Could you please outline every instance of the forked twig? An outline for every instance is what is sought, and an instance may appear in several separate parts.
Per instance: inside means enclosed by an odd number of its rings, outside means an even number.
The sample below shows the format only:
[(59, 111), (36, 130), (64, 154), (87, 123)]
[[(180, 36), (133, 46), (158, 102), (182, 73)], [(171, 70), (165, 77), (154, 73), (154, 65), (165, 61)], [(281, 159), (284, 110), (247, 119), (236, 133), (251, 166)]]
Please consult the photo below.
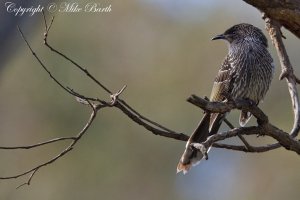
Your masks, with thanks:
[[(248, 150), (254, 149), (253, 148), (242, 135), (238, 135), (239, 138), (243, 143)], [(231, 129), (234, 129), (235, 128), (225, 117), (224, 121), (227, 126)]]
[[(164, 130), (167, 135), (167, 131), (168, 132), (172, 133), (172, 135), (179, 134), (179, 138), (182, 138), (183, 133), (177, 133), (171, 129), (167, 128), (162, 125), (147, 118), (139, 113), (131, 106), (126, 102), (120, 98), (118, 98), (116, 102), (118, 102), (118, 104), (123, 104), (120, 106), (114, 106), (118, 108), (130, 118), (134, 121), (136, 122), (138, 121), (143, 127), (143, 124), (150, 126), (154, 130), (159, 129)], [(111, 96), (115, 94), (110, 90), (102, 83), (95, 78), (87, 69), (76, 62), (72, 59), (56, 49), (51, 45), (48, 42), (49, 31), (54, 19), (54, 17), (52, 17), (51, 23), (49, 27), (47, 25), (46, 19), (45, 23), (44, 44), (52, 51), (71, 63), (85, 74), (93, 81)], [(174, 137), (178, 138), (178, 135)], [(44, 18), (46, 17), (45, 16), (43, 12)], [(156, 135), (160, 135), (159, 133)], [(189, 136), (184, 137), (185, 138)]]
[(18, 186), (18, 188), (25, 185), (29, 185), (32, 180), (33, 177), (39, 169), (48, 165), (54, 162), (65, 155), (66, 154), (73, 149), (75, 145), (86, 132), (91, 125), (94, 120), (96, 116), (97, 111), (94, 108), (92, 104), (89, 105), (92, 107), (93, 111), (88, 121), (81, 131), (72, 139), (72, 141), (68, 147), (67, 145), (67, 148), (51, 159), (28, 170), (19, 174), (11, 176), (1, 177), (0, 178), (0, 179), (4, 180), (5, 179), (13, 179), (18, 178), (25, 175), (30, 174), (28, 181)]
[[(236, 128), (225, 118), (225, 122), (231, 130), (210, 136), (206, 141), (200, 144), (193, 144), (195, 148), (199, 148), (206, 156), (206, 150), (211, 146), (215, 147), (247, 152), (263, 152), (275, 149), (282, 146), (299, 154), (300, 154), (300, 145), (299, 141), (295, 139), (300, 129), (300, 115), (299, 100), (296, 83), (300, 83), (300, 81), (294, 74), (293, 69), (286, 52), (281, 37), (280, 27), (278, 23), (270, 20), (266, 20), (267, 29), (276, 48), (279, 56), (282, 69), (281, 79), (286, 78), (292, 101), (294, 113), (294, 125), (290, 135), (281, 130), (269, 123), (268, 117), (257, 107), (246, 103), (242, 101), (237, 101), (224, 103), (220, 102), (210, 102), (194, 95), (189, 98), (189, 102), (200, 107), (205, 111), (222, 113), (227, 112), (233, 109), (242, 109), (251, 112), (258, 121), (258, 126)], [(92, 124), (99, 110), (106, 107), (115, 107), (119, 109), (133, 121), (142, 126), (154, 134), (178, 140), (187, 141), (189, 137), (182, 133), (178, 133), (167, 128), (145, 117), (135, 110), (127, 103), (119, 97), (126, 87), (125, 86), (117, 92), (113, 93), (99, 81), (85, 68), (61, 52), (52, 47), (48, 42), (48, 36), (54, 20), (53, 16), (48, 26), (44, 11), (43, 16), (45, 25), (44, 40), (44, 44), (52, 51), (71, 63), (111, 96), (111, 102), (107, 102), (98, 98), (90, 97), (80, 94), (69, 87), (63, 85), (59, 80), (55, 78), (31, 47), (20, 28), (18, 27), (20, 33), (27, 46), (34, 57), (55, 83), (67, 93), (75, 97), (78, 102), (89, 106), (92, 110), (90, 117), (83, 128), (76, 136), (56, 138), (43, 142), (31, 145), (10, 147), (0, 147), (0, 149), (5, 149), (9, 150), (16, 149), (30, 149), (65, 140), (71, 140), (71, 143), (62, 151), (54, 157), (45, 162), (19, 174), (11, 176), (0, 177), (0, 179), (13, 179), (29, 175), (28, 181), (22, 184), (17, 188), (30, 184), (34, 176), (38, 170), (54, 162), (65, 155), (73, 149), (78, 141), (82, 138)], [(257, 134), (270, 136), (278, 141), (278, 143), (257, 147), (251, 146), (242, 135), (257, 135)], [(216, 142), (237, 136), (238, 136), (245, 146), (237, 145), (221, 144)]]
[(75, 66), (83, 72), (104, 90), (109, 93), (111, 98), (111, 102), (107, 102), (98, 98), (88, 97), (85, 96), (76, 92), (68, 86), (64, 86), (59, 80), (55, 78), (32, 48), (31, 46), (25, 37), (19, 26), (18, 30), (20, 33), (22, 38), (25, 42), (30, 51), (34, 57), (40, 65), (47, 73), (54, 82), (61, 88), (69, 94), (75, 97), (78, 102), (88, 105), (92, 108), (92, 112), (90, 117), (86, 124), (83, 128), (77, 135), (78, 136), (56, 138), (43, 142), (31, 145), (20, 146), (4, 147), (6, 146), (0, 147), (0, 149), (14, 150), (12, 149), (29, 149), (65, 140), (72, 140), (72, 142), (61, 152), (50, 160), (21, 173), (13, 176), (0, 177), (0, 179), (13, 179), (21, 177), (30, 174), (28, 181), (18, 186), (17, 189), (25, 185), (30, 185), (31, 182), (34, 176), (39, 169), (54, 162), (66, 154), (73, 149), (75, 145), (81, 138), (86, 132), (91, 125), (95, 118), (97, 113), (101, 108), (110, 107), (115, 107), (120, 109), (125, 113), (134, 121), (145, 127), (146, 129), (150, 130), (155, 134), (162, 135), (162, 136), (178, 138), (182, 140), (186, 140), (189, 138), (186, 135), (173, 132), (169, 133), (165, 131), (161, 131), (160, 129), (168, 129), (146, 118), (141, 115), (130, 106), (123, 100), (119, 99), (119, 95), (123, 92), (126, 87), (125, 86), (115, 93), (113, 93), (93, 76), (87, 70), (65, 55), (52, 47), (48, 44), (47, 39), (49, 32), (54, 20), (54, 16), (52, 19), (49, 26), (46, 21), (45, 15), (43, 15), (45, 24), (44, 41), (45, 45), (53, 51), (65, 59), (69, 61)]
[(280, 62), (281, 68), (280, 80), (284, 79), (285, 78), (287, 83), (290, 96), (292, 102), (294, 117), (294, 122), (293, 127), (290, 133), (291, 136), (295, 138), (298, 134), (300, 130), (300, 109), (299, 96), (296, 85), (300, 82), (299, 80), (294, 73), (294, 71), (286, 50), (282, 39), (281, 28), (280, 23), (263, 15), (263, 17), (265, 20), (266, 24), (266, 28), (271, 38), (272, 42), (276, 49), (278, 57)]
[[(1, 177), (0, 178), (1, 179), (11, 179), (18, 178), (20, 177), (31, 173), (28, 180), (24, 183), (17, 187), (18, 188), (25, 185), (29, 185), (32, 180), (33, 177), (39, 169), (45, 166), (54, 162), (58, 159), (62, 157), (70, 151), (71, 151), (77, 142), (86, 132), (91, 125), (97, 113), (100, 109), (100, 108), (105, 107), (105, 105), (101, 105), (95, 106), (95, 104), (91, 103), (88, 98), (83, 97), (85, 96), (80, 95), (80, 98), (82, 98), (86, 100), (92, 109), (92, 112), (90, 117), (86, 124), (80, 132), (74, 137), (69, 137), (57, 138), (49, 140), (45, 142), (38, 143), (33, 145), (24, 146), (8, 147), (0, 147), (0, 149), (28, 149), (37, 147), (56, 142), (64, 140), (72, 140), (72, 141), (68, 147), (63, 151), (62, 152), (46, 162), (43, 163), (33, 168), (19, 174), (13, 176)], [(72, 95), (77, 97), (78, 95), (76, 94), (71, 90), (66, 87), (55, 78), (47, 68), (31, 47), (20, 28), (18, 26), (18, 29), (21, 35), (27, 46), (35, 58), (52, 79), (58, 85), (68, 93)]]

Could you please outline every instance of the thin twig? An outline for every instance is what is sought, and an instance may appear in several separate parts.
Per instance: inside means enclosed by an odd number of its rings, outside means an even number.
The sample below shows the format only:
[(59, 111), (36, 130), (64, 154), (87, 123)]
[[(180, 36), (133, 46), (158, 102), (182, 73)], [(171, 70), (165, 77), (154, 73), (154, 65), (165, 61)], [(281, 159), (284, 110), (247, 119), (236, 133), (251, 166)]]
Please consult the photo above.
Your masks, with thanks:
[(51, 73), (48, 69), (40, 59), (33, 50), (28, 42), (19, 26), (17, 26), (18, 30), (20, 33), (27, 46), (35, 58), (43, 68), (49, 75), (51, 78), (52, 79), (63, 89), (67, 92), (71, 94), (72, 94), (69, 89), (66, 88), (68, 87), (63, 86)]
[(59, 138), (56, 138), (43, 142), (31, 145), (18, 146), (14, 146), (10, 147), (0, 146), (0, 149), (12, 150), (15, 149), (29, 149), (41, 146), (48, 144), (54, 143), (59, 141), (70, 140), (74, 140), (77, 138), (75, 137), (63, 137)]
[[(99, 81), (93, 76), (90, 73), (87, 69), (80, 65), (72, 59), (67, 56), (61, 52), (51, 46), (48, 42), (48, 37), (51, 25), (45, 31), (44, 36), (44, 43), (49, 49), (62, 57), (70, 62), (80, 70), (85, 73), (88, 77), (101, 87), (104, 90), (111, 95), (113, 95), (113, 92), (107, 88), (104, 84)], [(123, 104), (122, 108), (124, 113), (130, 113), (135, 115), (141, 119), (147, 123), (144, 123), (154, 127), (152, 127), (152, 131), (153, 130), (157, 129), (155, 127), (156, 127), (163, 130), (167, 132), (175, 133), (175, 131), (173, 131), (161, 125), (160, 124), (149, 119), (139, 113), (134, 109), (130, 105), (120, 98), (118, 98), (117, 101), (122, 104)], [(54, 18), (52, 18), (51, 24), (52, 25)], [(47, 27), (47, 23), (45, 23), (45, 27)], [(90, 98), (90, 100), (96, 100), (91, 98)], [(104, 103), (98, 100), (100, 99), (96, 99), (100, 102)], [(124, 112), (125, 108), (127, 110)], [(78, 97), (80, 97), (79, 94)], [(129, 115), (132, 116), (134, 115)]]
[[(22, 31), (19, 26), (17, 26), (18, 30), (20, 33), (27, 46), (28, 47), (35, 58), (43, 68), (48, 74), (53, 81), (57, 84), (64, 90), (68, 93), (72, 95), (73, 96), (83, 99), (94, 101), (96, 101), (100, 102), (98, 98), (87, 97), (74, 91), (74, 90), (67, 86), (64, 86), (61, 82), (56, 79), (48, 69), (46, 66), (37, 55), (33, 50), (29, 43), (25, 37)], [(52, 24), (52, 22), (49, 27), (50, 28)]]
[(97, 111), (93, 108), (92, 104), (90, 104), (93, 110), (89, 119), (86, 124), (83, 128), (77, 135), (76, 137), (70, 144), (67, 148), (51, 159), (46, 162), (45, 162), (26, 171), (16, 175), (3, 177), (0, 177), (0, 179), (4, 180), (7, 179), (13, 179), (18, 178), (31, 173), (27, 182), (27, 183), (20, 185), (19, 187), (26, 185), (29, 185), (34, 175), (39, 169), (48, 165), (54, 162), (65, 155), (66, 154), (73, 149), (75, 145), (86, 132), (91, 125), (94, 120), (96, 116)]
[(29, 186), (33, 177), (38, 170), (39, 169), (37, 169), (33, 171), (29, 177), (29, 179), (27, 180), (28, 181), (18, 186), (16, 189), (18, 189), (23, 186), (28, 185)]
[(247, 153), (261, 153), (277, 149), (277, 148), (282, 147), (279, 143), (271, 144), (260, 146), (251, 146), (251, 149), (249, 149), (245, 146), (239, 145), (234, 145), (219, 143), (214, 143), (213, 142), (212, 147), (218, 148), (222, 148), (230, 150), (246, 152)]
[[(242, 135), (238, 135), (239, 138), (243, 143), (248, 150), (251, 150), (252, 148), (252, 147)], [(234, 129), (235, 128), (225, 117), (224, 121), (226, 124), (230, 129)]]
[[(97, 113), (100, 109), (101, 108), (107, 106), (105, 105), (95, 105), (89, 101), (90, 100), (84, 97), (85, 96), (80, 95), (80, 97), (84, 99), (90, 106), (93, 110), (89, 119), (86, 124), (83, 128), (77, 135), (76, 137), (70, 137), (58, 138), (54, 139), (44, 142), (26, 146), (8, 147), (0, 147), (0, 149), (28, 149), (48, 144), (64, 140), (72, 140), (72, 141), (68, 147), (60, 153), (51, 159), (46, 162), (45, 162), (26, 171), (16, 175), (4, 177), (0, 177), (0, 179), (11, 179), (18, 178), (20, 177), (31, 173), (26, 183), (20, 185), (18, 188), (23, 186), (25, 185), (29, 185), (33, 177), (37, 171), (41, 168), (54, 162), (65, 155), (66, 154), (73, 149), (75, 145), (81, 138), (86, 132), (91, 125), (95, 118)], [(70, 94), (77, 97), (78, 95), (71, 90), (61, 84), (50, 72), (44, 64), (35, 53), (26, 39), (23, 33), (19, 27), (18, 28), (19, 32), (20, 32), (23, 39), (27, 45), (27, 46), (35, 58), (43, 68), (56, 83), (63, 89)], [(48, 29), (50, 28), (52, 23), (51, 23)]]
[[(84, 68), (77, 63), (75, 61), (68, 57), (64, 54), (54, 48), (50, 45), (49, 46), (48, 39), (48, 35), (52, 24), (54, 20), (54, 16), (48, 29), (46, 28), (44, 35), (44, 44), (52, 51), (56, 53), (65, 59), (70, 62), (80, 70), (83, 72), (91, 79), (103, 89), (108, 93), (111, 95), (113, 94), (109, 89), (100, 82), (85, 68)], [(47, 27), (47, 23), (45, 23), (45, 27)], [(44, 16), (44, 13), (43, 14)]]
[(172, 130), (159, 124), (158, 123), (151, 120), (145, 117), (139, 113), (133, 108), (124, 101), (125, 100), (119, 99), (119, 101), (122, 105), (128, 109), (138, 117), (146, 122), (147, 122), (165, 131), (170, 132), (171, 132), (175, 133), (176, 132)]
[(177, 140), (186, 141), (188, 140), (189, 136), (186, 135), (182, 133), (179, 133), (171, 131), (166, 131), (154, 128), (154, 127), (148, 124), (142, 120), (136, 115), (124, 107), (124, 105), (118, 102), (115, 105), (115, 107), (119, 108), (122, 112), (135, 122), (140, 125), (142, 126), (151, 132), (156, 135), (159, 135), (165, 137), (172, 138)]

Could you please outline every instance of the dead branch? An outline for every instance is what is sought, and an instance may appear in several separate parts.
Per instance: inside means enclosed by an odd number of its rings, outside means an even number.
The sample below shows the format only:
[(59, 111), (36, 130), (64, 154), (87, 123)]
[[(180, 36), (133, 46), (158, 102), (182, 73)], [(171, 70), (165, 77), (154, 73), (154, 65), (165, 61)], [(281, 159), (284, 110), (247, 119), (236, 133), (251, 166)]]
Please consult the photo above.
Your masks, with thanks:
[(118, 97), (123, 92), (126, 87), (125, 86), (117, 92), (113, 93), (92, 75), (88, 70), (77, 63), (65, 55), (49, 45), (48, 41), (47, 41), (50, 29), (52, 26), (54, 19), (53, 17), (48, 27), (46, 20), (45, 15), (43, 15), (45, 23), (44, 42), (47, 47), (52, 51), (71, 63), (85, 74), (93, 81), (105, 91), (110, 94), (111, 102), (106, 102), (98, 98), (87, 97), (74, 91), (74, 90), (67, 86), (64, 86), (59, 80), (55, 78), (32, 48), (19, 27), (18, 28), (22, 38), (26, 44), (32, 54), (37, 61), (40, 65), (47, 73), (54, 82), (61, 88), (69, 94), (75, 97), (78, 102), (90, 106), (92, 110), (90, 117), (86, 124), (83, 128), (77, 135), (78, 136), (56, 138), (43, 142), (38, 143), (30, 145), (16, 146), (7, 147), (3, 146), (0, 149), (12, 150), (17, 149), (29, 149), (38, 147), (49, 144), (54, 143), (65, 140), (73, 140), (64, 150), (54, 157), (46, 162), (43, 163), (19, 174), (11, 176), (0, 177), (0, 179), (13, 179), (21, 177), (30, 174), (28, 180), (24, 183), (17, 187), (18, 188), (25, 185), (30, 185), (32, 179), (36, 173), (39, 169), (53, 163), (57, 160), (65, 155), (74, 148), (75, 145), (81, 138), (86, 132), (91, 125), (95, 118), (98, 111), (103, 108), (108, 107), (115, 107), (119, 109), (131, 119), (136, 123), (141, 125), (156, 135), (160, 135), (166, 137), (172, 138), (185, 141), (188, 139), (188, 136), (181, 133), (177, 133), (147, 118), (140, 114), (127, 103), (123, 100)]
[[(220, 113), (228, 112), (233, 109), (246, 110), (250, 112), (254, 115), (258, 121), (259, 126), (247, 127), (236, 128), (214, 135), (210, 136), (206, 141), (201, 144), (192, 145), (200, 150), (207, 149), (211, 146), (216, 142), (240, 135), (260, 135), (269, 136), (273, 138), (279, 142), (279, 144), (287, 149), (295, 152), (300, 154), (300, 145), (299, 141), (292, 136), (276, 127), (268, 122), (267, 117), (258, 107), (250, 102), (244, 100), (240, 100), (225, 102), (210, 102), (195, 95), (193, 95), (187, 100), (190, 102), (199, 107), (207, 112)], [(244, 147), (238, 149), (242, 151), (249, 152), (259, 152), (268, 151), (274, 149), (274, 146), (279, 146), (276, 144), (260, 147), (255, 147), (251, 146), (248, 149)], [(203, 144), (205, 148), (202, 148)], [(236, 146), (231, 149), (238, 147)]]
[(267, 0), (242, 0), (245, 2), (255, 7), (262, 12), (269, 18), (277, 21), (283, 26), (300, 39), (300, 1), (298, 0), (271, 0), (273, 1)]
[[(11, 176), (1, 177), (0, 178), (1, 179), (13, 179), (18, 178), (25, 175), (30, 174), (29, 179), (24, 183), (17, 187), (18, 188), (25, 185), (30, 185), (31, 181), (33, 177), (39, 169), (48, 165), (54, 162), (65, 155), (74, 148), (75, 145), (86, 132), (91, 125), (95, 118), (98, 110), (100, 110), (101, 106), (94, 106), (94, 105), (90, 103), (90, 105), (93, 111), (91, 114), (89, 119), (85, 126), (83, 128), (77, 135), (70, 144), (67, 148), (57, 155), (51, 159), (33, 168), (19, 174)], [(46, 144), (46, 142), (43, 143)], [(47, 145), (49, 143), (48, 141)], [(58, 141), (60, 140), (55, 140)]]
[(207, 111), (215, 113), (225, 113), (230, 111), (233, 109), (237, 109), (241, 110), (242, 109), (250, 112), (259, 120), (259, 124), (264, 124), (268, 123), (268, 117), (263, 113), (261, 109), (259, 109), (256, 105), (251, 102), (242, 99), (232, 100), (229, 101), (225, 103), (221, 102), (211, 102), (207, 100), (201, 98), (195, 95), (191, 95), (187, 100), (189, 102), (199, 107), (205, 111)]
[(0, 149), (12, 150), (19, 149), (29, 149), (41, 146), (48, 144), (54, 143), (59, 141), (70, 140), (74, 140), (77, 138), (75, 137), (59, 137), (61, 138), (56, 138), (43, 142), (37, 143), (32, 145), (14, 146), (7, 147), (3, 146), (0, 146)]
[[(293, 151), (300, 155), (300, 146), (299, 142), (296, 138), (300, 129), (300, 117), (299, 99), (296, 84), (300, 82), (294, 74), (293, 68), (290, 62), (282, 40), (282, 34), (280, 30), (280, 23), (265, 17), (268, 32), (277, 51), (280, 60), (282, 71), (280, 79), (286, 79), (292, 101), (294, 114), (294, 124), (290, 134), (286, 133), (270, 123), (266, 114), (253, 103), (243, 100), (229, 100), (226, 102), (212, 102), (193, 95), (188, 98), (188, 102), (192, 103), (207, 112), (212, 112), (223, 113), (231, 111), (233, 109), (242, 109), (251, 112), (258, 122), (258, 126), (235, 128), (229, 121), (225, 119), (225, 123), (229, 126), (230, 130), (211, 136), (204, 142), (200, 144), (193, 144), (193, 146), (201, 151), (205, 155), (208, 153), (206, 151), (210, 146), (238, 151), (259, 153), (269, 151), (278, 148), (282, 146), (289, 150)], [(53, 76), (46, 66), (31, 47), (20, 28), (18, 29), (23, 39), (33, 56), (56, 84), (66, 92), (76, 98), (79, 103), (89, 106), (92, 110), (89, 118), (82, 130), (75, 136), (56, 138), (36, 144), (10, 147), (0, 147), (0, 149), (5, 149), (9, 150), (18, 149), (30, 149), (57, 142), (67, 140), (71, 140), (71, 142), (64, 150), (54, 157), (43, 163), (19, 174), (11, 176), (0, 177), (0, 179), (13, 179), (29, 175), (28, 181), (18, 187), (31, 184), (32, 179), (38, 170), (54, 162), (65, 155), (73, 149), (78, 141), (84, 136), (96, 117), (98, 111), (103, 108), (115, 107), (120, 110), (135, 123), (140, 125), (154, 134), (183, 141), (187, 141), (189, 137), (182, 133), (178, 133), (160, 124), (149, 119), (142, 115), (126, 102), (119, 97), (126, 87), (126, 86), (114, 93), (92, 75), (87, 69), (56, 49), (48, 43), (49, 32), (55, 19), (53, 18), (48, 26), (45, 15), (43, 15), (45, 24), (44, 43), (47, 48), (64, 59), (72, 63), (74, 67), (78, 69), (102, 89), (109, 94), (111, 101), (107, 102), (96, 97), (88, 97), (78, 93), (69, 87), (64, 85), (57, 79)], [(248, 135), (265, 135), (274, 138), (278, 143), (261, 146), (251, 146), (243, 136)], [(244, 145), (234, 145), (217, 143), (231, 137), (239, 137)]]
[(292, 65), (290, 61), (286, 50), (284, 44), (282, 40), (280, 28), (281, 28), (280, 24), (276, 21), (272, 19), (268, 18), (263, 15), (264, 20), (265, 18), (266, 24), (266, 28), (269, 33), (270, 36), (273, 44), (275, 46), (280, 63), (281, 67), (281, 74), (279, 78), (281, 81), (284, 77), (286, 79), (292, 103), (294, 115), (294, 122), (293, 127), (290, 133), (292, 137), (296, 137), (298, 135), (300, 128), (300, 116), (299, 97), (296, 85), (299, 81), (294, 72)]
[[(240, 139), (247, 149), (248, 150), (254, 149), (253, 148), (242, 135), (238, 135), (239, 139)], [(235, 128), (225, 117), (224, 121), (226, 124), (230, 129), (234, 129)]]
[[(146, 129), (151, 130), (151, 132), (157, 135), (167, 136), (171, 138), (182, 140), (187, 140), (188, 136), (185, 135), (181, 133), (177, 133), (165, 127), (160, 124), (153, 121), (145, 117), (139, 113), (134, 109), (126, 102), (118, 97), (114, 99), (114, 105), (110, 105), (119, 109), (124, 113), (131, 119), (141, 125), (145, 127)], [(51, 51), (57, 54), (66, 60), (70, 62), (78, 69), (84, 73), (89, 78), (93, 81), (112, 97), (113, 93), (103, 84), (94, 77), (87, 69), (76, 62), (72, 59), (67, 56), (63, 53), (54, 48), (53, 46), (48, 43), (48, 38), (49, 32), (54, 20), (53, 16), (51, 22), (49, 26), (47, 26), (46, 20), (45, 20), (45, 24), (44, 43)], [(102, 101), (97, 98), (99, 102), (103, 103), (103, 101)], [(91, 98), (89, 99), (93, 100), (97, 99)], [(44, 20), (45, 16), (43, 12)], [(86, 100), (86, 97), (82, 98)], [(76, 95), (79, 96), (80, 98), (80, 95)]]

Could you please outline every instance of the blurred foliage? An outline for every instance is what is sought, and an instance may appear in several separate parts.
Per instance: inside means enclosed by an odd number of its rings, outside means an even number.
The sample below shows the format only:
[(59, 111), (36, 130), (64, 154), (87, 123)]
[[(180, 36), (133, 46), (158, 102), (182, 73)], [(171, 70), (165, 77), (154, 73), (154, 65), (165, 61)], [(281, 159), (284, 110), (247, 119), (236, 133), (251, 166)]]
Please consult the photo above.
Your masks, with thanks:
[[(202, 96), (209, 95), (213, 79), (227, 51), (225, 42), (211, 42), (210, 38), (234, 24), (242, 22), (252, 23), (264, 30), (264, 24), (257, 10), (241, 1), (200, 1), (192, 0), (182, 1), (134, 0), (110, 1), (99, 1), (104, 5), (112, 5), (112, 13), (57, 13), (49, 38), (49, 42), (79, 63), (83, 65), (103, 83), (113, 91), (119, 90), (124, 84), (129, 85), (122, 96), (126, 101), (148, 117), (180, 132), (190, 133), (196, 125), (202, 114), (200, 110), (184, 101), (192, 93)], [(300, 176), (297, 171), (300, 166), (300, 157), (292, 152), (281, 149), (262, 154), (248, 154), (217, 149), (211, 150), (209, 161), (204, 161), (185, 176), (174, 172), (185, 143), (153, 135), (127, 118), (116, 109), (106, 109), (101, 112), (92, 127), (71, 153), (53, 164), (39, 171), (35, 176), (30, 186), (15, 191), (15, 187), (27, 178), (0, 182), (0, 199), (54, 199), (58, 200), (101, 199), (173, 199), (232, 199), (299, 199)], [(89, 109), (81, 105), (54, 84), (31, 55), (16, 29), (12, 34), (14, 45), (9, 48), (9, 59), (2, 67), (0, 83), (1, 96), (0, 107), (0, 146), (30, 144), (61, 136), (69, 136), (78, 133), (85, 123), (89, 115)], [(27, 22), (20, 25), (34, 49), (55, 75), (67, 85), (84, 94), (108, 99), (108, 95), (71, 65), (47, 49), (42, 42), (44, 30), (42, 16), (38, 14), (31, 17), (27, 15), (20, 17)], [(270, 116), (271, 122), (288, 131), (292, 124), (292, 113), (287, 88), (284, 81), (277, 81), (280, 70), (274, 49), (270, 43), (270, 49), (277, 66), (276, 75), (271, 88), (261, 108)], [(11, 175), (25, 170), (56, 155), (67, 143), (61, 143), (25, 151), (0, 151), (1, 162), (0, 171), (1, 176)], [(299, 40), (284, 30), (288, 52), (295, 67), (300, 63), (299, 52)], [(250, 137), (251, 143), (272, 142), (270, 138), (260, 138)], [(232, 122), (237, 125), (238, 112), (233, 112), (229, 117)], [(29, 26), (31, 20), (38, 22)], [(239, 143), (238, 139), (229, 142)], [(6, 49), (1, 49), (0, 53), (6, 52)], [(295, 73), (300, 74), (297, 67)]]

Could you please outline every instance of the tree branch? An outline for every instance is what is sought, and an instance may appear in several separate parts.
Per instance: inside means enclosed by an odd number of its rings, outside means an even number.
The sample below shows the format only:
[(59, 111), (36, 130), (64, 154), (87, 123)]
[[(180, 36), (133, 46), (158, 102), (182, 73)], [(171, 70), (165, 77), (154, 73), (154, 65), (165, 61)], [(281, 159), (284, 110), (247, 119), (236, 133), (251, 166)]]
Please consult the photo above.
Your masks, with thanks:
[[(265, 135), (269, 136), (273, 138), (279, 142), (279, 144), (274, 144), (261, 147), (252, 147), (252, 145), (249, 149), (239, 146), (214, 145), (216, 147), (229, 148), (233, 150), (239, 150), (247, 152), (259, 152), (268, 151), (278, 147), (282, 146), (289, 150), (293, 151), (300, 154), (300, 144), (298, 140), (295, 140), (293, 136), (281, 130), (269, 123), (266, 115), (255, 105), (250, 102), (244, 100), (240, 100), (224, 102), (210, 102), (195, 95), (190, 96), (187, 101), (199, 107), (207, 112), (218, 113), (223, 113), (231, 111), (233, 109), (246, 110), (250, 112), (258, 119), (259, 125), (254, 127), (244, 127), (232, 129), (223, 133), (214, 135), (209, 137), (206, 141), (201, 144), (194, 144), (194, 147), (200, 150), (207, 149), (215, 143), (222, 140), (240, 135)], [(201, 148), (203, 144), (205, 148)]]
[(264, 124), (268, 123), (268, 117), (263, 113), (261, 109), (260, 109), (254, 104), (253, 103), (246, 100), (240, 99), (234, 100), (230, 100), (224, 103), (225, 102), (211, 102), (207, 100), (201, 98), (195, 95), (191, 95), (187, 100), (189, 102), (199, 107), (205, 111), (208, 111), (214, 113), (225, 113), (230, 111), (233, 109), (239, 109), (239, 110), (243, 109), (243, 110), (251, 112), (255, 118), (256, 117), (259, 121), (259, 124)]
[[(206, 141), (200, 144), (193, 144), (193, 146), (201, 151), (205, 155), (207, 154), (206, 150), (211, 146), (218, 148), (231, 149), (231, 150), (247, 152), (264, 152), (278, 148), (282, 146), (289, 150), (293, 151), (300, 155), (300, 142), (294, 138), (298, 135), (300, 128), (300, 117), (299, 99), (296, 85), (300, 80), (294, 74), (293, 68), (290, 62), (282, 40), (282, 34), (280, 30), (281, 23), (288, 28), (288, 26), (278, 19), (278, 22), (269, 18), (271, 11), (266, 13), (265, 18), (268, 32), (277, 51), (280, 60), (282, 71), (280, 79), (286, 79), (292, 101), (294, 114), (294, 124), (290, 134), (286, 133), (275, 126), (269, 123), (268, 116), (253, 103), (245, 100), (229, 100), (226, 102), (212, 102), (193, 95), (188, 98), (188, 102), (192, 103), (207, 112), (223, 113), (231, 111), (233, 109), (240, 109), (251, 112), (258, 122), (258, 126), (236, 128), (225, 118), (225, 122), (231, 130), (210, 136)], [(83, 128), (76, 136), (56, 138), (43, 142), (31, 145), (10, 147), (0, 147), (0, 149), (5, 149), (9, 150), (18, 149), (29, 149), (65, 140), (71, 140), (71, 143), (62, 151), (57, 155), (47, 161), (17, 175), (2, 177), (0, 179), (12, 179), (24, 176), (29, 175), (28, 181), (18, 187), (29, 185), (37, 171), (41, 168), (51, 164), (71, 151), (79, 140), (84, 136), (96, 117), (98, 111), (103, 108), (114, 107), (120, 110), (134, 122), (142, 126), (154, 134), (183, 141), (187, 141), (189, 137), (182, 133), (178, 133), (164, 126), (145, 117), (138, 112), (126, 102), (119, 97), (126, 87), (125, 85), (119, 92), (114, 93), (98, 80), (85, 68), (61, 52), (52, 47), (48, 42), (48, 36), (54, 20), (53, 18), (48, 26), (44, 12), (43, 15), (45, 24), (44, 43), (50, 50), (71, 63), (101, 88), (110, 95), (111, 102), (107, 102), (98, 98), (90, 97), (80, 94), (68, 87), (63, 85), (60, 81), (53, 76), (46, 66), (31, 47), (20, 28), (17, 28), (30, 51), (39, 64), (48, 74), (55, 83), (67, 93), (75, 97), (78, 102), (89, 106), (92, 110), (90, 117)], [(278, 143), (255, 147), (249, 144), (243, 135), (266, 135), (275, 139)], [(245, 146), (237, 145), (221, 144), (217, 142), (236, 136), (240, 138)], [(263, 0), (256, 1), (248, 0), (243, 1), (251, 3), (267, 2)], [(296, 6), (298, 2), (292, 0), (290, 4)], [(279, 0), (275, 0), (274, 5), (279, 2), (283, 2)], [(299, 34), (296, 30), (293, 34)], [(293, 22), (298, 21), (296, 18)]]
[(296, 36), (300, 39), (300, 1), (298, 0), (271, 0), (273, 1), (267, 0), (245, 0), (243, 1), (255, 7), (262, 12), (269, 18), (277, 21), (283, 26), (290, 31)]
[(296, 137), (298, 135), (300, 128), (300, 116), (299, 97), (296, 85), (299, 80), (298, 79), (295, 75), (294, 72), (293, 68), (290, 61), (286, 50), (282, 40), (280, 28), (281, 27), (279, 23), (278, 22), (263, 15), (264, 20), (265, 18), (266, 24), (266, 28), (269, 33), (270, 36), (273, 44), (276, 48), (281, 67), (281, 72), (280, 79), (281, 81), (284, 77), (285, 78), (287, 82), (288, 88), (292, 102), (293, 109), (294, 115), (294, 122), (293, 127), (290, 133), (292, 137)]
[[(8, 179), (13, 179), (18, 178), (25, 175), (30, 174), (29, 179), (24, 183), (17, 187), (18, 188), (25, 185), (30, 185), (31, 181), (33, 177), (39, 169), (48, 165), (54, 162), (65, 155), (74, 148), (75, 145), (86, 132), (91, 125), (94, 120), (96, 116), (97, 112), (101, 107), (100, 107), (95, 108), (91, 103), (90, 105), (92, 108), (93, 112), (92, 112), (88, 121), (81, 131), (80, 131), (70, 144), (67, 148), (57, 155), (51, 159), (33, 168), (19, 174), (11, 176), (1, 177), (0, 178), (1, 179), (3, 180)], [(51, 142), (44, 142), (44, 144), (49, 143)], [(55, 140), (58, 141), (60, 140)], [(35, 145), (30, 145), (33, 146)]]
[[(238, 135), (239, 138), (243, 143), (247, 149), (248, 150), (254, 149), (253, 148), (242, 135)], [(226, 124), (230, 129), (234, 129), (235, 128), (225, 117), (224, 121)]]

